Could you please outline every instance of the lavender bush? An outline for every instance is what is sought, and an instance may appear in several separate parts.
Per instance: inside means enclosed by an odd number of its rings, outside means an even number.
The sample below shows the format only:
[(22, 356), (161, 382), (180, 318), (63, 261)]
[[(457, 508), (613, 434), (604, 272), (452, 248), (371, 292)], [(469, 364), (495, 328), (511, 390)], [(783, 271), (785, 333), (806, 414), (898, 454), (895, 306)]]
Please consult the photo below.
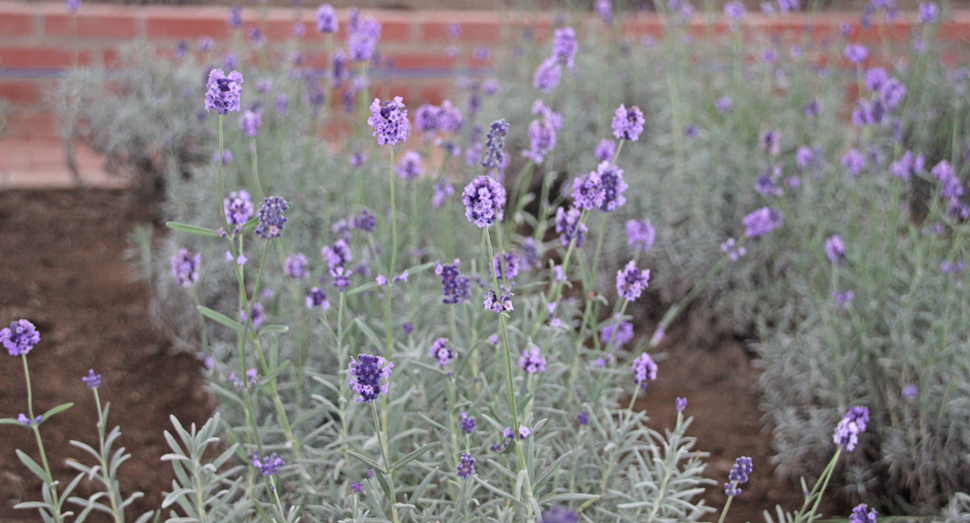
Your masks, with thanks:
[[(137, 172), (148, 171), (168, 190), (163, 209), (172, 230), (155, 251), (148, 231), (139, 232), (136, 259), (155, 289), (153, 315), (180, 348), (200, 355), (221, 415), (198, 430), (178, 426), (169, 441), (178, 478), (162, 509), (174, 520), (413, 520), (682, 521), (699, 519), (712, 510), (697, 499), (707, 484), (679, 399), (677, 426), (662, 434), (631, 407), (662, 369), (653, 358), (668, 326), (694, 303), (736, 334), (757, 334), (766, 407), (783, 475), (803, 476), (804, 506), (773, 516), (790, 523), (813, 522), (826, 488), (841, 488), (862, 502), (852, 518), (869, 521), (876, 513), (965, 515), (970, 439), (963, 264), (966, 71), (943, 68), (933, 35), (939, 13), (923, 5), (924, 28), (903, 48), (882, 44), (903, 65), (865, 68), (862, 50), (847, 40), (783, 42), (762, 34), (746, 45), (736, 25), (746, 12), (736, 3), (697, 16), (733, 19), (729, 35), (693, 40), (684, 24), (694, 11), (685, 1), (661, 5), (669, 37), (635, 41), (618, 31), (625, 13), (599, 0), (595, 26), (585, 27), (569, 12), (549, 43), (537, 44), (524, 37), (504, 51), (495, 79), (461, 79), (453, 102), (415, 107), (382, 84), (375, 52), (381, 26), (355, 10), (347, 21), (347, 49), (332, 49), (333, 13), (322, 7), (319, 17), (331, 58), (327, 71), (307, 71), (299, 58), (269, 69), (258, 33), (247, 40), (258, 67), (225, 56), (219, 67), (208, 48), (167, 64), (136, 48), (117, 95), (103, 94), (104, 71), (80, 71), (79, 117), (90, 140)], [(724, 489), (733, 499), (750, 473), (749, 461), (739, 460)], [(655, 312), (646, 299), (668, 305), (652, 334), (636, 319)], [(50, 517), (62, 517), (58, 487), (45, 480)], [(221, 439), (227, 449), (214, 463), (204, 462), (205, 449)], [(321, 130), (340, 125), (347, 129), (334, 142), (320, 139)], [(889, 16), (882, 2), (866, 8), (869, 19)], [(767, 7), (784, 14), (798, 5), (780, 1)], [(111, 476), (104, 479), (106, 497), (115, 500)], [(850, 84), (860, 92), (857, 101), (844, 99)], [(819, 57), (846, 67), (820, 68)]]

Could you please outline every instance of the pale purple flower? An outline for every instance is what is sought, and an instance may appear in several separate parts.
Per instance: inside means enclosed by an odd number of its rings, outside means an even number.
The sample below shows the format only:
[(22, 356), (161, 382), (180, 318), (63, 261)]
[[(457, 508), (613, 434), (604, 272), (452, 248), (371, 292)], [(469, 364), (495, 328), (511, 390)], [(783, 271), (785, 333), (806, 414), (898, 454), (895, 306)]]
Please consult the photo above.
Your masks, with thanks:
[(22, 424), (28, 426), (35, 426), (40, 424), (42, 420), (42, 415), (36, 417), (33, 421), (21, 412), (18, 416), (17, 421)]
[(246, 190), (235, 191), (230, 193), (229, 197), (224, 200), (224, 212), (228, 224), (233, 230), (233, 234), (241, 231), (243, 226), (253, 214), (254, 208), (249, 194)]
[(231, 6), (229, 13), (228, 23), (230, 27), (237, 28), (241, 27), (242, 23), (242, 9), (237, 3)]
[(255, 137), (258, 133), (261, 123), (261, 114), (248, 109), (243, 112), (238, 123), (243, 133), (250, 137)]
[(741, 494), (741, 490), (738, 485), (748, 482), (749, 476), (753, 471), (753, 466), (751, 458), (747, 457), (738, 457), (729, 474), (728, 483), (725, 484), (725, 493), (729, 496), (736, 496)]
[(572, 27), (564, 27), (555, 30), (553, 40), (553, 56), (560, 64), (572, 69), (574, 68), (574, 59), (578, 49), (575, 31)]
[(556, 130), (552, 123), (544, 119), (542, 120), (533, 120), (528, 127), (528, 134), (530, 141), (530, 148), (522, 153), (524, 157), (528, 158), (537, 164), (542, 164), (546, 155), (556, 146)]
[(610, 0), (596, 0), (595, 7), (596, 12), (604, 22), (608, 25), (612, 25), (613, 20), (612, 11), (612, 4)]
[[(604, 344), (608, 344), (608, 349), (615, 349), (623, 346), (632, 341), (634, 332), (632, 323), (627, 321), (620, 321), (618, 326), (615, 330), (613, 322), (602, 328), (600, 335), (600, 341)], [(614, 329), (616, 332), (614, 335)]]
[(328, 310), (330, 307), (330, 303), (328, 302), (326, 293), (317, 287), (313, 287), (310, 292), (310, 295), (305, 299), (307, 309), (312, 309), (319, 306), (322, 310)]
[(357, 402), (371, 402), (382, 394), (388, 394), (388, 383), (394, 364), (386, 361), (383, 357), (364, 354), (360, 354), (356, 361), (352, 359), (346, 372), (352, 377), (349, 382), (354, 392), (358, 394)]
[(79, 10), (81, 4), (81, 0), (66, 0), (65, 5), (68, 12), (72, 14), (76, 14)]
[(686, 398), (682, 398), (678, 397), (675, 401), (675, 404), (677, 412), (681, 412), (686, 408), (687, 404), (688, 403)]
[(89, 375), (81, 378), (81, 379), (88, 388), (94, 389), (100, 387), (102, 383), (102, 375), (94, 373), (93, 369), (89, 369)]
[(336, 12), (331, 4), (323, 4), (318, 7), (316, 14), (316, 23), (317, 31), (321, 33), (335, 33), (338, 29), (338, 21)]
[(509, 125), (503, 118), (492, 123), (486, 137), (486, 150), (481, 165), (487, 168), (494, 169), (502, 167), (506, 160), (506, 155), (504, 151), (505, 141), (509, 131)]
[(939, 21), (939, 10), (938, 5), (934, 2), (920, 3), (918, 13), (920, 23), (925, 24), (933, 24)]
[(492, 266), (492, 272), (498, 280), (512, 280), (518, 275), (520, 268), (520, 259), (514, 251), (498, 253), (494, 256)]
[(595, 153), (596, 158), (601, 162), (611, 161), (616, 151), (616, 144), (613, 140), (603, 139), (597, 146)]
[(466, 209), (466, 218), (480, 228), (490, 227), (497, 221), (503, 221), (503, 208), (506, 202), (506, 192), (503, 186), (494, 179), (488, 176), (479, 176), (465, 187), (462, 194), (462, 201)]
[(845, 260), (845, 250), (844, 245), (841, 239), (838, 235), (833, 235), (825, 240), (825, 249), (827, 257), (831, 263), (836, 264), (840, 263)]
[(529, 374), (534, 374), (546, 371), (546, 359), (543, 357), (539, 348), (534, 346), (523, 351), (518, 363), (519, 367)]
[[(531, 430), (527, 427), (523, 425), (520, 425), (518, 431), (518, 439), (522, 440), (532, 435)], [(511, 427), (506, 427), (503, 432), (503, 436), (509, 439), (513, 439), (513, 433)]]
[(616, 278), (616, 286), (618, 295), (631, 302), (636, 300), (648, 286), (650, 273), (649, 269), (641, 270), (637, 268), (635, 263), (632, 259), (624, 268), (618, 271)]
[(567, 508), (555, 506), (547, 510), (542, 512), (540, 523), (579, 523), (580, 519), (578, 514)]
[[(238, 64), (238, 60), (235, 54), (231, 52), (227, 52), (223, 58), (223, 64), (224, 68), (228, 70), (232, 70), (236, 68)], [(234, 110), (238, 111), (238, 107)], [(225, 114), (224, 112), (219, 114)]]
[(347, 45), (350, 56), (354, 61), (363, 62), (370, 60), (374, 55), (376, 45), (381, 36), (382, 27), (380, 23), (369, 15), (363, 18), (355, 17), (355, 23), (348, 22), (348, 30)]
[(847, 310), (851, 304), (854, 298), (854, 292), (850, 290), (848, 291), (834, 291), (831, 293), (831, 297), (835, 303), (837, 308), (844, 310)]
[(514, 310), (511, 300), (512, 293), (507, 289), (502, 289), (501, 294), (497, 296), (494, 290), (485, 291), (483, 303), (485, 310), (491, 310), (497, 313), (506, 312)]
[(834, 432), (833, 437), (834, 443), (849, 452), (853, 451), (858, 443), (858, 435), (866, 430), (869, 419), (869, 412), (867, 407), (851, 407), (839, 423)]
[(597, 172), (594, 171), (582, 177), (578, 177), (574, 180), (572, 193), (573, 203), (577, 208), (585, 210), (590, 210), (598, 208), (603, 205), (606, 195), (602, 180)]
[(535, 71), (533, 78), (533, 86), (543, 92), (548, 93), (552, 91), (559, 83), (561, 79), (561, 66), (555, 57), (551, 57), (540, 64)]
[(742, 223), (746, 229), (746, 235), (751, 238), (763, 235), (780, 226), (783, 220), (783, 216), (780, 212), (768, 207), (764, 207), (749, 214), (742, 219)]
[(251, 464), (256, 468), (259, 469), (264, 476), (271, 476), (277, 474), (280, 467), (284, 466), (284, 460), (275, 453), (273, 453), (260, 459), (259, 455), (254, 453), (255, 455), (252, 460)]
[(841, 163), (846, 169), (847, 175), (854, 177), (859, 175), (861, 171), (866, 165), (866, 161), (865, 157), (858, 149), (852, 148), (842, 157)]
[(902, 390), (902, 397), (907, 399), (911, 399), (917, 397), (919, 393), (919, 389), (917, 385), (912, 384), (905, 386)]
[(329, 273), (333, 279), (333, 285), (337, 288), (339, 292), (343, 292), (344, 290), (351, 283), (349, 278), (354, 272), (342, 266), (329, 270)]
[(813, 149), (806, 146), (801, 146), (796, 152), (796, 166), (799, 171), (802, 171), (812, 164), (815, 158), (815, 153)]
[(434, 183), (433, 190), (432, 203), (435, 208), (439, 208), (442, 207), (447, 199), (454, 194), (454, 187), (449, 183)]
[(865, 504), (860, 504), (854, 508), (849, 518), (849, 523), (877, 523), (877, 512), (875, 509), (871, 509)]
[(271, 239), (280, 237), (285, 224), (288, 220), (282, 213), (289, 209), (287, 202), (282, 197), (276, 196), (268, 196), (260, 205), (258, 213), (258, 221), (254, 231), (257, 236), (264, 239)]
[(218, 113), (223, 115), (229, 112), (234, 112), (239, 111), (243, 79), (241, 74), (236, 71), (232, 71), (227, 77), (222, 69), (213, 69), (209, 74), (205, 99), (205, 107), (206, 111), (214, 110)]
[(197, 253), (193, 255), (185, 248), (181, 248), (171, 259), (171, 267), (173, 275), (177, 283), (184, 287), (190, 287), (199, 277), (199, 269), (201, 265), (201, 255)]
[(199, 52), (204, 53), (211, 51), (213, 44), (213, 39), (208, 36), (204, 36), (200, 38), (198, 45)]
[(24, 318), (11, 323), (9, 327), (0, 329), (0, 342), (8, 351), (11, 356), (15, 356), (26, 355), (40, 340), (40, 336), (33, 324)]
[(463, 117), (459, 108), (453, 105), (451, 101), (446, 99), (438, 109), (436, 125), (437, 129), (444, 133), (457, 131), (461, 129), (464, 121)]
[(623, 139), (633, 141), (637, 141), (640, 135), (643, 131), (645, 120), (643, 115), (638, 107), (632, 106), (628, 109), (622, 104), (616, 109), (612, 125), (614, 136), (618, 139)]
[(376, 97), (370, 107), (372, 115), (366, 122), (374, 129), (373, 136), (377, 136), (377, 142), (380, 146), (396, 144), (407, 140), (408, 132), (408, 124), (407, 111), (401, 97), (397, 97), (382, 104)]
[(623, 194), (628, 187), (623, 177), (623, 170), (614, 165), (609, 161), (603, 161), (598, 166), (597, 171), (602, 183), (604, 194), (604, 198), (603, 202), (599, 207), (601, 211), (610, 212), (622, 206), (627, 202)]
[(563, 246), (568, 246), (571, 242), (575, 241), (575, 248), (582, 247), (587, 229), (586, 224), (580, 223), (581, 211), (575, 207), (570, 207), (568, 211), (565, 208), (561, 207), (557, 209), (556, 218), (556, 231), (559, 235)]
[(733, 262), (737, 261), (746, 254), (746, 248), (742, 246), (737, 246), (735, 238), (730, 238), (721, 244), (720, 248), (728, 257)]
[(253, 331), (257, 331), (265, 318), (263, 306), (257, 302), (252, 305), (252, 310), (251, 319), (244, 308), (240, 312), (240, 322), (244, 325), (251, 321)]
[(657, 376), (657, 366), (649, 354), (643, 352), (639, 357), (633, 360), (631, 370), (634, 374), (634, 383), (643, 389), (647, 389), (647, 384), (649, 380), (656, 380)]
[(858, 64), (862, 62), (867, 58), (868, 54), (867, 48), (859, 44), (849, 44), (844, 50), (843, 54), (848, 61), (854, 64)]
[(716, 110), (720, 113), (725, 113), (730, 112), (733, 108), (733, 103), (730, 97), (726, 96), (722, 96), (716, 100), (715, 105)]
[(630, 220), (625, 223), (625, 228), (628, 239), (628, 245), (635, 250), (638, 249), (642, 252), (646, 252), (651, 248), (654, 243), (656, 235), (655, 229), (649, 221), (644, 221)]
[(454, 348), (453, 350), (448, 339), (443, 337), (441, 338), (437, 338), (432, 344), (430, 351), (431, 358), (436, 359), (439, 367), (447, 367), (449, 363), (455, 356)]
[(406, 151), (397, 164), (395, 169), (397, 176), (405, 180), (412, 180), (422, 175), (424, 171), (421, 155), (414, 151)]
[(746, 10), (744, 6), (741, 2), (732, 0), (724, 4), (723, 9), (725, 15), (735, 21), (742, 19), (746, 15)]

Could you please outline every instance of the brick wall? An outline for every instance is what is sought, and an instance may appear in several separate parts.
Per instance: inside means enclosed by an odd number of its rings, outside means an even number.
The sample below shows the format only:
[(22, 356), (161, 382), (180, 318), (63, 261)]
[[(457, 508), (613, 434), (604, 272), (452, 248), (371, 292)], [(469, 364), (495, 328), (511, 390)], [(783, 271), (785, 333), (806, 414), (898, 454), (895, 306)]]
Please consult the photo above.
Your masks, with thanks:
[[(227, 9), (216, 7), (125, 6), (85, 4), (76, 16), (68, 15), (61, 3), (21, 3), (0, 1), (0, 96), (12, 104), (6, 136), (24, 138), (56, 136), (54, 117), (44, 97), (64, 69), (73, 66), (76, 58), (80, 65), (116, 65), (119, 45), (136, 38), (145, 38), (165, 54), (171, 55), (179, 41), (184, 39), (193, 50), (202, 36), (214, 38), (216, 57), (230, 49), (234, 34), (227, 24)], [(491, 59), (475, 60), (473, 50), (482, 44), (496, 50), (520, 37), (527, 26), (536, 38), (546, 38), (555, 16), (547, 13), (463, 11), (366, 11), (383, 23), (383, 34), (378, 50), (395, 61), (395, 69), (389, 73), (396, 91), (415, 103), (422, 99), (437, 100), (458, 68), (485, 71)], [(879, 36), (875, 29), (863, 32), (857, 25), (858, 16), (841, 13), (826, 13), (813, 18), (804, 14), (771, 17), (748, 15), (745, 29), (773, 34), (801, 34), (811, 21), (813, 38), (835, 37), (843, 20), (853, 23), (853, 39), (874, 40)], [(291, 40), (297, 12), (292, 9), (252, 9), (244, 10), (244, 26), (260, 26), (268, 38), (267, 51), (272, 58), (280, 58)], [(315, 31), (312, 9), (303, 9), (300, 21), (306, 28), (299, 45), (310, 64), (323, 63), (324, 38)], [(656, 16), (644, 14), (625, 19), (623, 30), (631, 36), (662, 35), (662, 25)], [(970, 38), (970, 13), (959, 12), (942, 26), (939, 34), (956, 42)], [(913, 28), (913, 15), (907, 14), (882, 31), (891, 38), (903, 39)], [(454, 21), (463, 26), (458, 42), (450, 42), (446, 26)], [(690, 29), (700, 36), (707, 30), (701, 17), (695, 17)], [(600, 21), (590, 18), (576, 21), (593, 31)], [(728, 29), (720, 16), (712, 31), (723, 35)], [(457, 60), (446, 57), (446, 49), (453, 44), (460, 50)], [(335, 35), (335, 42), (344, 42), (343, 31)], [(340, 11), (340, 22), (346, 20), (346, 11)]]

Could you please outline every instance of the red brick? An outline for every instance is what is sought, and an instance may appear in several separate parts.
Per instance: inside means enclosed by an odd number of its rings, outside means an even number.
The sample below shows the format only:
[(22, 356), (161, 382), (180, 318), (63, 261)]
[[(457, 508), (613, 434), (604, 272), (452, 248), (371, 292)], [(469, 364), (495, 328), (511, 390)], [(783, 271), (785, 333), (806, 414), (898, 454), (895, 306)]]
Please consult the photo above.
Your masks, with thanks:
[(37, 82), (29, 80), (6, 80), (0, 80), (0, 99), (4, 99), (14, 103), (34, 103), (40, 101), (40, 89)]
[[(0, 49), (0, 67), (21, 68), (52, 68), (73, 66), (75, 61), (75, 53), (73, 49), (46, 47), (7, 47)], [(79, 64), (85, 65), (90, 63), (90, 53), (86, 51), (81, 51)]]
[(187, 13), (188, 9), (173, 8), (168, 10), (158, 10), (146, 17), (146, 33), (149, 38), (178, 38), (195, 39), (207, 36), (217, 39), (227, 38), (230, 34), (228, 23), (228, 9), (224, 17), (213, 14), (197, 14)]
[(426, 103), (439, 104), (446, 98), (447, 89), (440, 84), (422, 87), (419, 91), (420, 102)]
[(394, 42), (406, 42), (411, 41), (411, 25), (410, 21), (385, 21), (377, 18), (382, 24), (381, 41)]
[[(472, 21), (458, 22), (461, 30), (458, 40), (463, 42), (482, 43), (498, 42), (501, 38), (501, 27), (497, 20), (490, 21)], [(432, 41), (439, 42), (452, 40), (448, 32), (448, 26), (452, 23), (437, 21), (427, 21), (422, 23), (420, 36), (423, 41)]]
[(5, 12), (0, 14), (0, 35), (7, 36), (25, 35), (33, 33), (33, 16), (26, 13), (15, 13)]
[(59, 129), (57, 119), (54, 115), (48, 112), (40, 112), (28, 110), (19, 110), (16, 106), (9, 116), (7, 122), (6, 136), (20, 138), (54, 138), (59, 136)]
[(394, 60), (394, 67), (400, 69), (439, 68), (449, 68), (455, 66), (455, 60), (448, 58), (443, 52), (439, 54), (392, 54), (387, 57)]
[[(137, 36), (136, 19), (131, 15), (86, 15), (82, 12), (77, 15), (77, 33), (79, 37), (92, 37), (130, 39)], [(44, 17), (44, 30), (46, 35), (73, 36), (73, 25), (72, 16), (64, 14), (49, 14)]]

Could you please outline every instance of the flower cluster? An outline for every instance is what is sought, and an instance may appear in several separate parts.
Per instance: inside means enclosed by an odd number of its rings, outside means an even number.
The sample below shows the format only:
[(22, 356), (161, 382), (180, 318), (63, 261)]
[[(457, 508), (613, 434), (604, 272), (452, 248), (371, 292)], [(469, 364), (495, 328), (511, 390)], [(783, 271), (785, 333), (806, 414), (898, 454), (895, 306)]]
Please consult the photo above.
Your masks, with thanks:
[(388, 394), (388, 382), (394, 363), (386, 361), (383, 357), (364, 354), (360, 354), (355, 362), (352, 358), (346, 373), (351, 376), (349, 383), (358, 395), (357, 402), (371, 402), (382, 394)]
[(438, 367), (446, 367), (455, 356), (454, 349), (452, 348), (448, 339), (443, 337), (435, 340), (432, 344), (430, 351), (430, 356), (438, 361)]
[(324, 246), (321, 250), (321, 255), (331, 271), (339, 267), (343, 267), (350, 263), (353, 259), (352, 253), (346, 240), (341, 238), (336, 241), (332, 246)]
[(638, 107), (632, 105), (628, 110), (622, 103), (616, 111), (612, 124), (614, 135), (617, 139), (633, 141), (637, 141), (644, 128), (645, 119), (642, 113)]
[(505, 141), (509, 131), (509, 125), (503, 118), (492, 123), (489, 131), (486, 136), (485, 155), (481, 163), (482, 166), (491, 169), (497, 169), (503, 167), (506, 162), (506, 156), (504, 151)]
[(825, 249), (828, 260), (833, 264), (837, 264), (845, 260), (845, 249), (841, 238), (837, 235), (833, 235), (825, 240)]
[(317, 31), (321, 33), (335, 33), (338, 29), (338, 23), (336, 11), (331, 4), (323, 4), (318, 7), (316, 14), (316, 23)]
[(405, 106), (401, 97), (396, 97), (382, 104), (376, 97), (370, 107), (372, 115), (366, 122), (373, 128), (373, 136), (377, 137), (377, 143), (381, 146), (388, 145), (392, 146), (407, 140), (409, 122)]
[(492, 271), (495, 277), (500, 280), (512, 280), (518, 275), (520, 268), (520, 259), (514, 251), (510, 251), (496, 254), (493, 259), (492, 267)]
[(609, 349), (615, 349), (627, 344), (633, 339), (633, 323), (626, 321), (620, 321), (615, 328), (613, 322), (605, 326), (600, 332), (600, 340), (603, 344), (607, 344)]
[(579, 209), (590, 210), (601, 207), (604, 203), (606, 195), (602, 180), (597, 172), (593, 171), (586, 175), (575, 179), (573, 185), (573, 189), (572, 196), (574, 205)]
[(455, 304), (460, 303), (470, 298), (470, 278), (466, 276), (462, 276), (458, 268), (459, 261), (457, 258), (453, 264), (449, 264), (443, 265), (439, 263), (435, 263), (435, 273), (441, 277), (442, 289), (444, 297), (442, 301), (445, 304)]
[(503, 221), (503, 208), (506, 202), (506, 192), (504, 187), (491, 176), (478, 176), (464, 188), (462, 195), (462, 201), (465, 207), (466, 218), (480, 228), (486, 228), (491, 226), (497, 221)]
[(224, 200), (224, 211), (227, 223), (233, 231), (233, 234), (240, 232), (243, 226), (253, 214), (254, 210), (251, 198), (248, 192), (244, 190), (236, 191), (230, 193), (229, 197)]
[(575, 242), (575, 247), (578, 248), (582, 247), (588, 227), (579, 221), (582, 215), (581, 211), (575, 207), (570, 207), (568, 211), (561, 207), (557, 209), (556, 218), (556, 232), (559, 236), (563, 246), (569, 246), (571, 242)]
[(330, 305), (325, 292), (318, 287), (313, 287), (310, 292), (310, 295), (306, 297), (305, 301), (307, 309), (311, 309), (318, 307), (325, 311), (329, 309)]
[(738, 457), (729, 474), (729, 481), (725, 485), (725, 493), (729, 496), (736, 496), (741, 494), (741, 490), (738, 485), (746, 483), (749, 475), (753, 470), (753, 465), (750, 457)]
[(398, 176), (405, 180), (412, 180), (422, 175), (424, 171), (421, 156), (417, 152), (411, 151), (406, 151), (396, 166), (395, 171)]
[(543, 92), (548, 93), (552, 91), (560, 82), (562, 73), (560, 64), (555, 57), (551, 57), (540, 63), (533, 76), (533, 86)]
[(102, 375), (94, 373), (93, 369), (89, 369), (89, 375), (81, 378), (82, 382), (89, 388), (94, 389), (100, 387), (102, 383)]
[(262, 458), (255, 452), (251, 457), (252, 459), (251, 464), (256, 468), (265, 476), (277, 475), (280, 467), (284, 466), (284, 460), (275, 453), (269, 455)]
[(650, 274), (650, 270), (639, 270), (632, 259), (624, 268), (618, 271), (616, 278), (616, 286), (618, 295), (628, 301), (634, 301), (639, 298), (643, 291), (647, 288)]
[(623, 170), (614, 165), (611, 161), (604, 161), (599, 164), (596, 171), (601, 181), (604, 193), (604, 198), (602, 204), (598, 207), (605, 212), (610, 212), (622, 206), (627, 202), (623, 194), (628, 187), (623, 177)]
[(461, 456), (460, 461), (457, 467), (457, 475), (462, 479), (467, 479), (475, 473), (475, 465), (476, 461), (470, 453), (463, 453)]
[(656, 233), (654, 228), (649, 221), (628, 220), (625, 225), (625, 229), (628, 240), (628, 245), (634, 249), (642, 252), (646, 252), (651, 248), (655, 241)]
[(877, 512), (875, 509), (871, 509), (865, 504), (860, 504), (853, 509), (849, 519), (849, 523), (876, 523), (877, 519)]
[(519, 367), (529, 374), (534, 374), (546, 371), (546, 360), (541, 354), (541, 350), (537, 347), (534, 346), (523, 351), (518, 363)]
[(378, 21), (369, 16), (361, 18), (355, 8), (348, 22), (348, 28), (347, 45), (349, 53), (352, 59), (359, 62), (364, 62), (370, 60), (374, 55), (377, 43), (381, 36), (382, 26)]
[(0, 342), (11, 356), (15, 356), (26, 355), (40, 340), (40, 336), (33, 324), (24, 318), (11, 323), (9, 327), (0, 329)]
[(186, 248), (181, 248), (171, 259), (171, 269), (176, 282), (183, 287), (189, 287), (199, 279), (199, 269), (201, 265), (201, 253), (191, 254)]
[(764, 207), (749, 214), (743, 218), (742, 223), (746, 229), (746, 235), (750, 238), (761, 236), (781, 226), (783, 220), (783, 216), (780, 212), (768, 207)]
[(633, 360), (631, 370), (634, 374), (634, 383), (642, 389), (646, 389), (648, 380), (656, 380), (657, 376), (657, 366), (650, 355), (646, 353), (642, 353), (639, 357)]
[[(532, 435), (532, 431), (527, 427), (521, 424), (518, 429), (518, 439), (521, 440), (525, 439)], [(503, 432), (503, 436), (508, 439), (514, 439), (512, 427), (506, 427)]]
[(461, 428), (463, 432), (470, 435), (474, 431), (475, 425), (475, 418), (469, 417), (466, 412), (462, 412), (460, 415)]
[(209, 74), (205, 99), (205, 111), (215, 110), (220, 116), (232, 112), (239, 111), (243, 79), (239, 72), (233, 70), (227, 77), (222, 69), (213, 69)]
[(254, 231), (257, 236), (264, 239), (271, 239), (280, 237), (285, 224), (288, 220), (283, 214), (289, 207), (287, 203), (282, 197), (276, 196), (271, 196), (264, 199), (260, 206), (258, 213), (258, 221)]
[(552, 55), (558, 63), (572, 69), (574, 68), (574, 61), (578, 48), (577, 43), (576, 34), (573, 28), (568, 26), (554, 30)]
[(497, 295), (494, 290), (489, 290), (484, 293), (483, 305), (486, 310), (491, 310), (497, 313), (505, 312), (514, 310), (511, 300), (512, 294), (508, 289), (502, 289), (500, 295)]
[(261, 123), (261, 114), (260, 112), (247, 109), (243, 113), (239, 121), (240, 128), (246, 136), (253, 137), (257, 136)]
[(297, 253), (287, 257), (284, 263), (284, 271), (287, 276), (292, 279), (306, 279), (309, 275), (308, 262), (306, 256), (301, 253)]
[(834, 443), (849, 452), (853, 451), (858, 442), (858, 435), (866, 430), (869, 419), (869, 412), (867, 407), (851, 407), (836, 427), (833, 436)]

